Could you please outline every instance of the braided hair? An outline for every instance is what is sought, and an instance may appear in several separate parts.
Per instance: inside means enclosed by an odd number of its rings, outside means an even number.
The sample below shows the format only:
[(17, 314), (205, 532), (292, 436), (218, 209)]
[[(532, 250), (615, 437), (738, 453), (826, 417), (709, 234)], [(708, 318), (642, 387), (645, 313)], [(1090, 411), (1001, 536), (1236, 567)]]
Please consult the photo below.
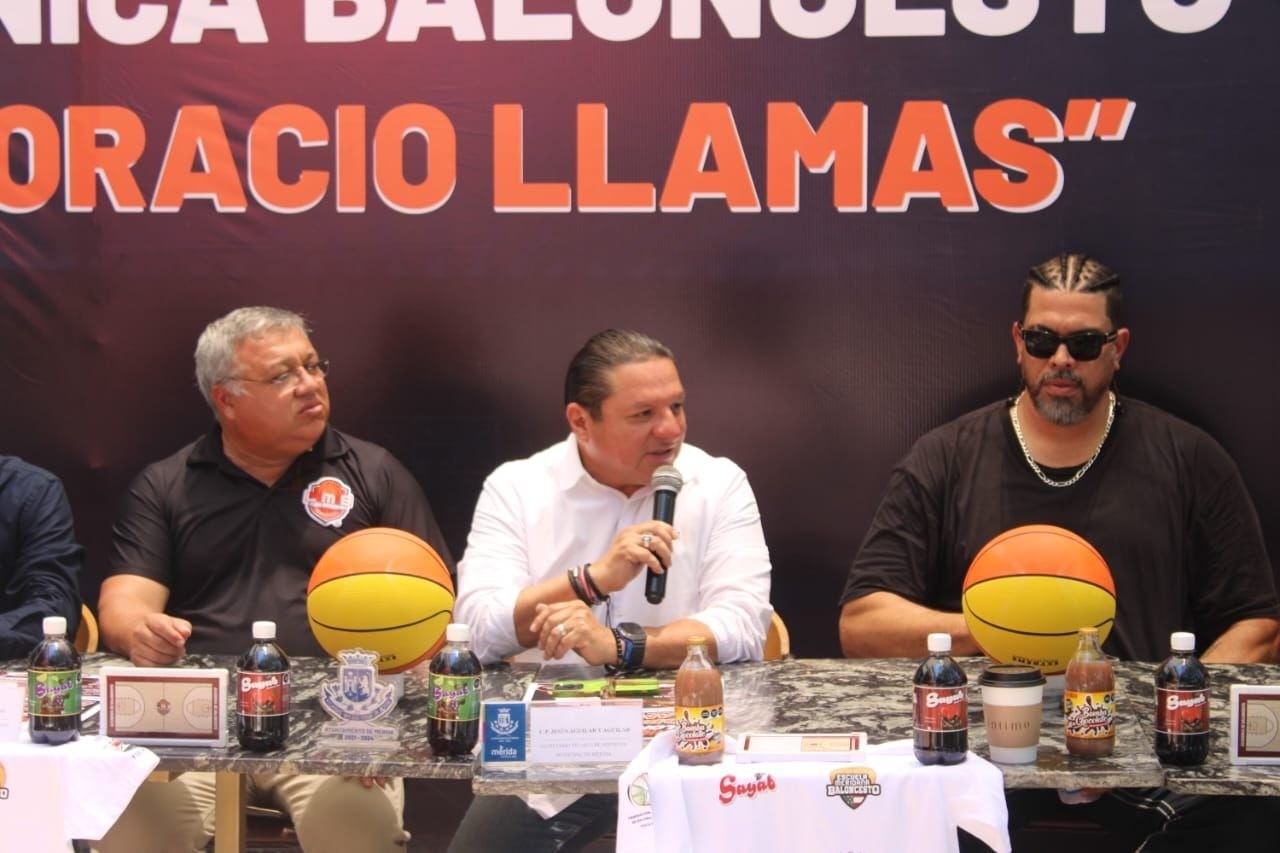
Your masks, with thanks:
[(1068, 292), (1099, 293), (1105, 295), (1107, 315), (1115, 329), (1121, 326), (1122, 295), (1119, 276), (1103, 263), (1082, 253), (1064, 253), (1031, 268), (1024, 284), (1022, 303), (1022, 314), (1024, 319), (1029, 307), (1031, 292), (1034, 287)]

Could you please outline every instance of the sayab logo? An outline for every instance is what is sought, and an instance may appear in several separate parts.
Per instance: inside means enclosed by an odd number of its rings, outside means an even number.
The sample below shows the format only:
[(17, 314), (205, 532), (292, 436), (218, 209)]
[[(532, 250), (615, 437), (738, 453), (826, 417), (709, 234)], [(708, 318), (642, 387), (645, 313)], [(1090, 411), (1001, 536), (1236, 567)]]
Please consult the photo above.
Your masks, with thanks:
[(336, 528), (340, 526), (352, 509), (355, 501), (352, 489), (336, 477), (322, 477), (309, 484), (302, 494), (302, 503), (308, 515), (319, 524)]
[(863, 804), (869, 796), (881, 796), (882, 786), (876, 783), (876, 775), (874, 770), (868, 767), (845, 767), (831, 771), (826, 791), (827, 797), (837, 797), (851, 809), (855, 810)]

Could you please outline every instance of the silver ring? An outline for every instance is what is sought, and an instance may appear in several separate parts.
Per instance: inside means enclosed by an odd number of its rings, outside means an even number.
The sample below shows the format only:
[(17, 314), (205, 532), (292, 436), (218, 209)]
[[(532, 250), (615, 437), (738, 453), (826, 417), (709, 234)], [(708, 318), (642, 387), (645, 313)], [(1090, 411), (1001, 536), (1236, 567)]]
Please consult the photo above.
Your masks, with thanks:
[(647, 549), (650, 549), (653, 541), (653, 535), (647, 532), (642, 534), (640, 538), (642, 546)]
[(560, 623), (556, 629), (557, 632), (560, 637), (564, 637), (567, 633), (567, 629), (564, 623)]

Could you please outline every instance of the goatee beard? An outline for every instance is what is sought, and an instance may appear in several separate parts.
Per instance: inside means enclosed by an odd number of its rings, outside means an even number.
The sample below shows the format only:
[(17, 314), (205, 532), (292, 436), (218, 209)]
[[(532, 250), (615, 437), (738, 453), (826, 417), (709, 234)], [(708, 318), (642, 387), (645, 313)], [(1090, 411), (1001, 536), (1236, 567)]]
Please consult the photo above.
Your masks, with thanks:
[[(1040, 415), (1052, 424), (1060, 426), (1073, 426), (1082, 422), (1095, 408), (1102, 396), (1102, 391), (1090, 394), (1080, 376), (1070, 371), (1063, 370), (1044, 374), (1037, 382), (1034, 388), (1028, 385), (1027, 390), (1033, 404)], [(1050, 396), (1044, 393), (1044, 386), (1051, 381), (1070, 381), (1082, 392), (1078, 400)]]

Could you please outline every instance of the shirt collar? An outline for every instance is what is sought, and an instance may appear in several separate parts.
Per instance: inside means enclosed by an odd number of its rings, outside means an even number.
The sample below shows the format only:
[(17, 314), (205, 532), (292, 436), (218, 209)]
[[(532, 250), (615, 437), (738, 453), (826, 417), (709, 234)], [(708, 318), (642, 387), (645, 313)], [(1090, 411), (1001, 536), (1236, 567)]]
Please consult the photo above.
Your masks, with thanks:
[[(232, 473), (245, 474), (225, 454), (222, 443), (220, 427), (216, 422), (206, 434), (197, 440), (187, 461), (187, 466), (215, 466)], [(339, 431), (327, 425), (320, 439), (312, 448), (299, 456), (291, 465), (291, 470), (311, 459), (321, 459), (328, 461), (342, 457), (350, 451), (350, 446), (345, 437)]]

